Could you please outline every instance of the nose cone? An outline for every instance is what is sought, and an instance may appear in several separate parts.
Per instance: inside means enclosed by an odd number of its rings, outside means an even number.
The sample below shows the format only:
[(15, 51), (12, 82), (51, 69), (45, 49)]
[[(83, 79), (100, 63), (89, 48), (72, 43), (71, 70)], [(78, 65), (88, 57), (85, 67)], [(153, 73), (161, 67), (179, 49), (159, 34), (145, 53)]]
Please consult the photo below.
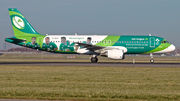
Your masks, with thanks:
[(175, 50), (175, 47), (172, 43), (168, 48), (168, 49), (170, 52)]
[(170, 46), (163, 50), (156, 52), (153, 53), (164, 53), (171, 52), (175, 50), (175, 47), (172, 43)]

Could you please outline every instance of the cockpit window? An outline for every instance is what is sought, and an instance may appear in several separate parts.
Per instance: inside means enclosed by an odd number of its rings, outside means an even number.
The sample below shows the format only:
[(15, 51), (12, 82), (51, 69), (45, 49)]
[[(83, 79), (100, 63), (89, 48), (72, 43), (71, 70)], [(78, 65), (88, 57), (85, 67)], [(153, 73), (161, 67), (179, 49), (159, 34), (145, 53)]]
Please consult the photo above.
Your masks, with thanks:
[(167, 41), (161, 41), (161, 43), (170, 43)]

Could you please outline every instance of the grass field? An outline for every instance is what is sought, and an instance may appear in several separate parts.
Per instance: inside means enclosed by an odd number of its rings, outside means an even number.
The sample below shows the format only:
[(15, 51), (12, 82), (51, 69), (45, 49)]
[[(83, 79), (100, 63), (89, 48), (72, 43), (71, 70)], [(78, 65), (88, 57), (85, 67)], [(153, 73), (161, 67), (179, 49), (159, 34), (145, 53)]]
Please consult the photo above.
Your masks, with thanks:
[(0, 65), (0, 98), (25, 99), (42, 99), (65, 100), (126, 100), (131, 101), (131, 100), (135, 101), (144, 100), (149, 100), (153, 101), (157, 100), (159, 101), (180, 100), (180, 68), (165, 68), (143, 67), (90, 67), (56, 66), (6, 66)]

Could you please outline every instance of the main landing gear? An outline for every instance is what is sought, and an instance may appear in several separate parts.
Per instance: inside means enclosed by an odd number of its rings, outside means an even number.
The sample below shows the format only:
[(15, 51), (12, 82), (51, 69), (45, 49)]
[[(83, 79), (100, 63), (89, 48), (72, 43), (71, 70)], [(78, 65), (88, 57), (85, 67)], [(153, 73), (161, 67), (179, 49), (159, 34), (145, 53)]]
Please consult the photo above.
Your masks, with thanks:
[(92, 58), (91, 56), (91, 61), (92, 63), (96, 63), (98, 60), (97, 56), (93, 56)]
[(150, 55), (151, 59), (150, 62), (153, 63), (154, 63), (153, 56), (152, 52)]

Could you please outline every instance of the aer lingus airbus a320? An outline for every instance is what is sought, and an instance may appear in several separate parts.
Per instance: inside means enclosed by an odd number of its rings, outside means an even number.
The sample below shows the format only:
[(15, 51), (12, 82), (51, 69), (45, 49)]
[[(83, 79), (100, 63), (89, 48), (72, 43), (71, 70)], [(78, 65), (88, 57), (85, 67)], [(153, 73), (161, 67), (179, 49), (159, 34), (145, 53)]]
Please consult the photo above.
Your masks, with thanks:
[(5, 41), (18, 45), (30, 48), (37, 49), (42, 51), (46, 51), (54, 53), (67, 54), (79, 54), (92, 55), (91, 62), (97, 62), (98, 60), (97, 56), (104, 56), (110, 59), (118, 59), (120, 60), (125, 58), (125, 54), (144, 54), (149, 53), (151, 57), (150, 63), (154, 62), (152, 54), (155, 53), (163, 53), (170, 52), (175, 50), (175, 46), (167, 41), (166, 39), (160, 37), (154, 36), (148, 35), (150, 36), (138, 36), (116, 35), (76, 35), (78, 34), (72, 35), (43, 35), (38, 33), (30, 24), (25, 18), (19, 11), (18, 9), (14, 8), (9, 8), (9, 12), (12, 25), (14, 33), (14, 37), (6, 38)]

